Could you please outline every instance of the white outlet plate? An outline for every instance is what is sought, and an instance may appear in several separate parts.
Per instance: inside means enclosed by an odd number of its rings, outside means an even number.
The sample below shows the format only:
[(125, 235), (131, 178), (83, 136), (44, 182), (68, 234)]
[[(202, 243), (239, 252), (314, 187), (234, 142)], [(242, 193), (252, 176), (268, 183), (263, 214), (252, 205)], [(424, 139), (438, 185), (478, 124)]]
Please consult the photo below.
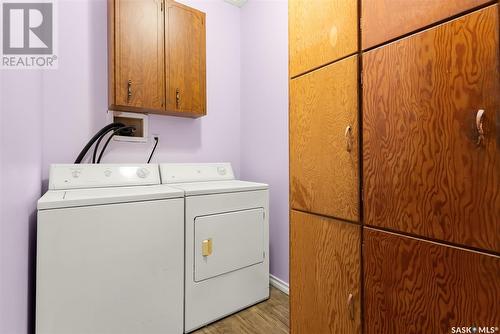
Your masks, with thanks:
[(113, 122), (113, 116), (120, 117), (124, 117), (131, 118), (142, 119), (143, 125), (143, 136), (141, 137), (118, 136), (114, 136), (112, 140), (116, 141), (131, 142), (135, 142), (146, 143), (148, 140), (149, 125), (148, 120), (148, 114), (141, 114), (125, 112), (115, 111), (108, 111), (109, 123)]

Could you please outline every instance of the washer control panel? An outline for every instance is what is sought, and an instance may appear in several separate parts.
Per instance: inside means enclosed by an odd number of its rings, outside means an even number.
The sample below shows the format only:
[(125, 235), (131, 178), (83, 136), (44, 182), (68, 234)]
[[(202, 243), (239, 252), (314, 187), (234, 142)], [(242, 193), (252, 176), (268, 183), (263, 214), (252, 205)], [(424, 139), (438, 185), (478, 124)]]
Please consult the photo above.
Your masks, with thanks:
[(154, 164), (55, 164), (50, 166), (49, 185), (49, 189), (54, 190), (87, 188), (106, 187), (133, 186), (160, 184), (159, 170), (158, 165)]
[(178, 183), (195, 182), (227, 180), (234, 180), (235, 178), (232, 167), (230, 163), (192, 163), (188, 164), (178, 163), (173, 163), (169, 164), (160, 164), (161, 178), (162, 184)]

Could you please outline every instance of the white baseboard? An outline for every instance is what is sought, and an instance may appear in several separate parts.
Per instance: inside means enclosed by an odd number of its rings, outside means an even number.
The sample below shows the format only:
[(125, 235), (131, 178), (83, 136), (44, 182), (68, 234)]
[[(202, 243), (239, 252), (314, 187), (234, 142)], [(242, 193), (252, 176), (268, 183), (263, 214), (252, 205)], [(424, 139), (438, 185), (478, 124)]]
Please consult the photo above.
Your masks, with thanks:
[(270, 285), (274, 287), (288, 295), (289, 295), (289, 284), (274, 276), (275, 275), (270, 275)]

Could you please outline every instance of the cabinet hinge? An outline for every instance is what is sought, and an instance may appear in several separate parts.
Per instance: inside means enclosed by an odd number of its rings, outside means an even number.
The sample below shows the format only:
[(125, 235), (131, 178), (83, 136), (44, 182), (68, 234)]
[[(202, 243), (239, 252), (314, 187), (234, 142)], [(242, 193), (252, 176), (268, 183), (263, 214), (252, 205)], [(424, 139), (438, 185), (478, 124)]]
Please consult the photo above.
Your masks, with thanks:
[(164, 10), (164, 1), (162, 0), (160, 6), (161, 11), (163, 12)]

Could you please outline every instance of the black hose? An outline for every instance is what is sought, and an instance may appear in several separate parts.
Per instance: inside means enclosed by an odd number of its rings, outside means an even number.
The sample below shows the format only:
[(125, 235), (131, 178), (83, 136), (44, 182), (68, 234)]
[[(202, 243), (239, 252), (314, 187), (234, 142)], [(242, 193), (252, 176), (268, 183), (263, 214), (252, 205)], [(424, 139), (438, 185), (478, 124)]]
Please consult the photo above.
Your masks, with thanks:
[(112, 138), (116, 135), (122, 135), (127, 133), (125, 132), (131, 130), (131, 133), (135, 132), (136, 128), (133, 126), (124, 126), (117, 129), (109, 136), (102, 149), (97, 160), (98, 165), (100, 163), (104, 153)]
[(125, 125), (122, 123), (117, 122), (109, 124), (96, 133), (88, 143), (87, 143), (78, 156), (75, 161), (75, 164), (80, 164), (83, 159), (84, 158), (91, 147), (95, 142), (97, 140), (105, 133), (107, 133), (109, 129), (115, 128), (118, 127), (122, 127)]
[(113, 132), (122, 127), (124, 126), (117, 126), (109, 129), (103, 133), (101, 135), (98, 139), (94, 147), (94, 149), (92, 157), (92, 163), (96, 163), (98, 148), (99, 150), (99, 146), (102, 140), (109, 132)]

